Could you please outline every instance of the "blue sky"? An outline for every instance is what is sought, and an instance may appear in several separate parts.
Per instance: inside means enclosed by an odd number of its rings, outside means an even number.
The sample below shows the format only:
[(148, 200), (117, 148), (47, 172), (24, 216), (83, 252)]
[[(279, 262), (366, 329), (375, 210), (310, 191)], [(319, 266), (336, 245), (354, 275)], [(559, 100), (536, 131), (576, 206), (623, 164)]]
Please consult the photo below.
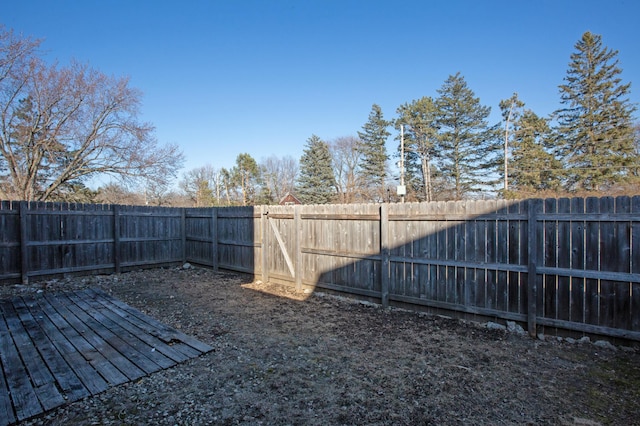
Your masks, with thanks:
[[(144, 93), (141, 119), (155, 124), (158, 141), (180, 145), (187, 159), (183, 171), (208, 164), (230, 168), (238, 154), (248, 152), (258, 161), (271, 155), (300, 157), (307, 139), (314, 133), (326, 140), (358, 134), (375, 102), (381, 106), (386, 119), (394, 118), (397, 106), (424, 96), (434, 96), (448, 76), (460, 72), (483, 105), (492, 107), (492, 122), (500, 121), (498, 102), (516, 92), (533, 111), (545, 117), (559, 107), (558, 85), (562, 83), (576, 42), (586, 30), (603, 36), (603, 44), (618, 51), (623, 81), (632, 83), (631, 102), (640, 103), (640, 2), (633, 0), (468, 1), (282, 0), (171, 1), (153, 0), (24, 0), (5, 2), (0, 11), (0, 23), (24, 35), (42, 39), (47, 58), (65, 65), (73, 58), (112, 76), (130, 76), (131, 85)], [(390, 137), (387, 150), (395, 151), (397, 143)]]

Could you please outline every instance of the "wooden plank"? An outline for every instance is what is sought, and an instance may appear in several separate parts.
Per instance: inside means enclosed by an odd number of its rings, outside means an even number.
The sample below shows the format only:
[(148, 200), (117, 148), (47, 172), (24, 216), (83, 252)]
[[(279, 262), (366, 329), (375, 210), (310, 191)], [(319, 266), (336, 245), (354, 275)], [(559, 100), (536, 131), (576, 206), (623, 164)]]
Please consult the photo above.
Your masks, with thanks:
[[(640, 274), (640, 220), (636, 220), (632, 222), (631, 237), (631, 273)], [(631, 329), (635, 331), (640, 331), (640, 283), (633, 282), (631, 290)], [(640, 196), (634, 196), (631, 201), (631, 209), (634, 214), (640, 214)]]
[[(501, 264), (508, 265), (509, 243), (508, 202), (505, 200), (498, 200), (497, 205), (497, 210), (498, 216), (504, 217), (497, 220), (496, 225), (497, 238), (496, 239), (496, 263)], [(508, 276), (507, 272), (500, 270), (496, 270), (496, 308), (502, 311), (509, 311), (509, 289)]]
[[(110, 355), (105, 357), (110, 361), (130, 380), (135, 380), (145, 375), (159, 371), (163, 368), (147, 356), (147, 355), (131, 344), (127, 336), (122, 337), (113, 332), (104, 324), (100, 321), (94, 318), (95, 312), (85, 310), (86, 306), (78, 306), (76, 298), (71, 294), (62, 293), (48, 296), (49, 299), (55, 299), (56, 307), (63, 306), (70, 312), (78, 318), (82, 326), (86, 331), (82, 333), (93, 345), (97, 349), (103, 352), (102, 347), (103, 342), (107, 342), (115, 351), (109, 349)], [(117, 356), (111, 357), (117, 353)]]
[[(13, 409), (10, 395), (8, 385), (5, 379), (3, 370), (0, 367), (0, 425), (5, 426), (3, 425), (11, 424), (16, 422), (16, 418)], [(0, 331), (0, 339), (4, 338), (3, 337)], [(1, 423), (4, 421), (6, 423)]]
[(543, 201), (538, 199), (529, 201), (527, 206), (528, 214), (527, 234), (528, 246), (527, 250), (529, 255), (527, 279), (527, 320), (528, 332), (530, 336), (535, 338), (537, 334), (538, 302), (539, 293), (537, 271), (538, 264), (542, 259), (542, 254), (543, 236), (541, 231), (542, 224), (537, 221), (538, 215), (544, 208)]
[[(571, 225), (570, 221), (559, 221), (557, 223), (557, 266), (561, 268), (570, 268), (571, 264), (572, 251), (571, 240), (572, 242), (571, 231)], [(571, 299), (570, 295), (571, 289), (571, 280), (569, 277), (557, 276), (557, 319), (567, 321), (570, 319), (571, 305), (570, 307)], [(571, 200), (567, 198), (560, 198), (557, 203), (557, 213), (571, 213)]]
[[(402, 229), (400, 244), (400, 259), (404, 258), (407, 261), (400, 260), (399, 265), (401, 265), (401, 283), (398, 287), (398, 290), (395, 294), (410, 296), (412, 295), (413, 273), (412, 275), (414, 257), (413, 252), (413, 237), (415, 233), (414, 226), (415, 222), (411, 221), (400, 225)], [(403, 206), (410, 212), (413, 212), (414, 203), (408, 203)]]
[[(122, 320), (122, 317), (113, 314), (96, 299), (89, 296), (87, 291), (70, 293), (66, 295), (72, 302), (85, 311), (93, 318), (103, 326), (136, 351), (135, 354), (140, 353), (144, 358), (145, 364), (147, 358), (155, 364), (164, 369), (174, 366), (177, 361), (166, 355), (153, 344), (157, 342), (145, 337), (147, 333), (141, 333), (141, 330)], [(173, 354), (182, 362), (186, 359), (177, 354)]]
[(176, 340), (181, 341), (202, 353), (208, 352), (212, 350), (212, 347), (194, 338), (167, 326), (153, 318), (144, 314), (136, 309), (110, 296), (102, 290), (94, 289), (92, 290), (101, 295), (103, 299), (109, 299), (111, 303), (128, 313), (155, 327), (157, 329), (155, 335), (168, 343)]
[(549, 326), (567, 330), (572, 330), (581, 332), (626, 339), (636, 341), (640, 341), (640, 332), (606, 327), (559, 320), (543, 318), (539, 320), (541, 325)]
[(390, 261), (389, 257), (390, 253), (389, 238), (389, 204), (382, 204), (380, 208), (380, 243), (381, 263), (382, 267), (380, 288), (381, 286), (381, 304), (386, 309), (389, 305), (389, 291), (390, 269)]
[(594, 221), (619, 222), (626, 222), (640, 220), (640, 215), (637, 213), (631, 213), (627, 214), (623, 213), (619, 214), (608, 212), (598, 213), (588, 212), (583, 214), (565, 213), (566, 214), (558, 213), (553, 213), (545, 214), (545, 218), (548, 220), (565, 221), (577, 220), (584, 221)]
[[(477, 222), (476, 217), (467, 221), (464, 231), (465, 232), (464, 239), (464, 261), (477, 263), (479, 262), (477, 248)], [(477, 275), (479, 271), (477, 268), (466, 268), (465, 281), (465, 286), (464, 295), (465, 293), (464, 305), (469, 306), (476, 306), (476, 297), (478, 284)], [(471, 211), (475, 211), (477, 207), (477, 203), (473, 202), (466, 205), (466, 211), (467, 215)]]
[[(186, 208), (180, 208), (180, 232), (181, 240), (180, 238), (181, 246), (181, 257), (183, 262), (187, 262), (186, 247)], [(164, 256), (165, 258), (168, 256)]]
[[(109, 385), (117, 385), (143, 376), (144, 372), (140, 370), (108, 343), (98, 336), (86, 325), (56, 297), (50, 294), (45, 294), (44, 297), (36, 299), (37, 302), (52, 322), (90, 364), (106, 380)], [(84, 384), (90, 389), (101, 387), (102, 383), (98, 380), (96, 384)], [(104, 390), (109, 386), (105, 384)], [(71, 365), (75, 369), (77, 365)]]
[(261, 208), (261, 218), (260, 222), (261, 236), (261, 248), (262, 252), (261, 267), (261, 272), (262, 280), (265, 284), (269, 279), (269, 274), (268, 255), (269, 251), (268, 247), (269, 245), (267, 225), (268, 217), (267, 218), (268, 211), (266, 205)]
[[(588, 221), (586, 224), (585, 237), (585, 269), (590, 270), (599, 271), (600, 245), (600, 223), (597, 221)], [(585, 281), (585, 322), (589, 324), (599, 325), (600, 321), (600, 295), (599, 278), (587, 278)], [(594, 197), (590, 197), (586, 199), (586, 211), (590, 213), (599, 213), (600, 209), (599, 199)]]
[[(466, 221), (456, 221), (455, 230), (455, 238), (454, 242), (455, 246), (454, 253), (454, 259), (457, 261), (466, 261), (466, 249)], [(467, 296), (466, 293), (467, 267), (460, 266), (455, 268), (455, 281), (456, 303), (464, 305)], [(467, 208), (467, 203), (464, 201), (455, 202), (454, 213), (461, 214), (466, 214)]]
[[(447, 267), (439, 264), (437, 267), (435, 300), (439, 301), (446, 302), (447, 298)], [(438, 222), (436, 225), (436, 245), (437, 249), (436, 258), (438, 260), (447, 260), (447, 255), (446, 224), (445, 222)], [(437, 211), (442, 212), (442, 214), (446, 214), (445, 212), (446, 204), (443, 202), (437, 202), (435, 206)]]
[(4, 316), (7, 327), (13, 338), (14, 343), (18, 351), (27, 374), (30, 379), (38, 399), (44, 410), (49, 410), (63, 404), (65, 400), (56, 387), (54, 378), (29, 334), (23, 325), (11, 301), (2, 303), (2, 312)]
[(121, 222), (120, 213), (121, 209), (119, 205), (113, 205), (113, 243), (114, 269), (116, 274), (119, 274), (121, 271), (121, 263), (122, 259), (121, 250), (121, 240), (120, 240), (122, 231), (121, 228)]
[(209, 233), (211, 240), (211, 254), (212, 268), (214, 271), (218, 271), (219, 267), (218, 239), (218, 208), (212, 208), (211, 211), (210, 226)]
[[(542, 266), (547, 267), (557, 267), (557, 220), (550, 220), (546, 217), (547, 213), (557, 213), (557, 199), (544, 199), (544, 214), (542, 218), (544, 221), (544, 262)], [(542, 290), (543, 296), (543, 314), (545, 318), (557, 318), (558, 311), (557, 294), (557, 276), (549, 274), (543, 276), (543, 286)]]
[[(572, 270), (585, 270), (585, 229), (586, 225), (585, 221), (576, 220), (578, 221), (571, 221), (571, 243), (570, 266)], [(585, 279), (581, 277), (570, 277), (570, 306), (569, 321), (585, 323), (585, 303), (586, 299), (585, 290)], [(584, 198), (573, 198), (571, 201), (571, 212), (579, 215), (583, 213), (585, 208), (585, 202)]]
[[(631, 269), (631, 222), (615, 222), (615, 240), (613, 243), (616, 249), (611, 251), (616, 252), (614, 268), (617, 272), (626, 273), (630, 273)], [(619, 282), (614, 284), (614, 319), (613, 328), (630, 330), (632, 326), (631, 319), (631, 302), (632, 282)], [(616, 215), (627, 214), (631, 212), (631, 197), (623, 196), (615, 198), (615, 211)]]
[[(345, 214), (323, 213), (311, 214), (307, 213), (303, 214), (301, 218), (306, 220), (333, 221), (343, 220), (372, 221), (377, 221), (380, 219), (378, 215), (372, 214), (357, 215), (355, 214)], [(320, 206), (316, 206), (314, 207), (320, 208)]]
[(27, 228), (28, 226), (28, 204), (25, 200), (19, 203), (20, 219), (20, 233), (21, 255), (21, 264), (22, 284), (28, 284), (29, 262), (29, 253), (27, 244), (29, 240), (29, 236)]
[[(159, 336), (163, 335), (163, 331), (159, 330), (157, 326), (150, 324), (122, 309), (115, 304), (113, 298), (109, 297), (105, 297), (104, 293), (89, 289), (86, 291), (94, 300), (100, 303), (112, 313), (111, 318), (132, 333), (137, 330), (139, 338), (144, 340), (145, 342), (176, 362), (181, 362), (201, 355), (202, 352), (177, 340), (173, 340), (161, 339)], [(118, 322), (114, 314), (121, 318)]]
[(31, 383), (26, 369), (17, 350), (7, 324), (4, 317), (5, 306), (11, 302), (6, 301), (0, 304), (0, 312), (4, 313), (0, 317), (0, 359), (6, 381), (15, 409), (15, 417), (20, 421), (39, 414), (43, 411), (35, 391)]
[(90, 395), (90, 393), (76, 374), (62, 354), (46, 333), (44, 328), (37, 321), (29, 309), (29, 305), (34, 306), (33, 298), (14, 298), (12, 302), (24, 326), (32, 340), (37, 343), (38, 350), (42, 355), (45, 363), (55, 378), (58, 387), (62, 390), (64, 398), (68, 402), (76, 401)]
[[(387, 223), (388, 229), (386, 239), (387, 237), (387, 245), (389, 252), (389, 275), (388, 288), (389, 294), (400, 294), (403, 283), (402, 276), (402, 265), (398, 260), (394, 259), (394, 256), (400, 257), (400, 255), (402, 248), (399, 239), (399, 233), (404, 231), (400, 229), (397, 223), (389, 222), (387, 217)], [(393, 204), (389, 209), (393, 208), (394, 212), (402, 211), (403, 213), (406, 208), (406, 204)], [(389, 215), (392, 213), (389, 210)]]
[[(599, 271), (611, 271), (615, 270), (617, 263), (616, 257), (618, 256), (616, 239), (617, 239), (615, 223), (608, 221), (600, 221), (600, 238)], [(600, 317), (599, 325), (606, 327), (614, 327), (616, 314), (615, 295), (616, 287), (617, 283), (604, 279), (600, 281)], [(600, 211), (607, 213), (615, 213), (615, 201), (613, 197), (604, 197), (600, 199)]]
[(93, 395), (106, 390), (109, 386), (105, 379), (101, 376), (97, 370), (92, 367), (86, 358), (81, 355), (77, 348), (58, 327), (52, 318), (53, 317), (59, 325), (68, 325), (62, 317), (54, 311), (42, 297), (36, 298), (25, 298), (24, 300), (32, 315), (42, 330), (49, 340), (71, 368), (88, 392)]
[(202, 354), (203, 353), (179, 341), (175, 341), (168, 342), (158, 337), (160, 334), (157, 327), (145, 322), (121, 309), (112, 302), (113, 298), (105, 298), (103, 293), (96, 292), (89, 289), (79, 296), (100, 303), (103, 310), (103, 314), (142, 340), (150, 346), (169, 358), (178, 363)]
[[(521, 244), (520, 240), (521, 232), (521, 220), (510, 220), (506, 221), (507, 230), (507, 236), (506, 247), (507, 255), (506, 263), (509, 265), (521, 265), (521, 254), (520, 250)], [(507, 271), (507, 310), (510, 312), (520, 312), (520, 308), (521, 304), (520, 299), (520, 273), (512, 271)], [(521, 203), (512, 203), (508, 205), (508, 212), (509, 216), (514, 215), (519, 215)]]
[(523, 322), (525, 320), (525, 316), (521, 314), (511, 313), (507, 313), (500, 311), (491, 309), (460, 305), (439, 301), (419, 299), (406, 296), (399, 296), (391, 295), (391, 301), (399, 301), (405, 303), (436, 308), (453, 312), (460, 312), (469, 314), (493, 317), (497, 317), (510, 320)]
[[(486, 252), (485, 254), (487, 263), (497, 264), (497, 255), (498, 229), (497, 220), (489, 214), (489, 220), (486, 221)], [(497, 286), (497, 272), (493, 269), (486, 269), (486, 298), (485, 307), (492, 309), (497, 310), (498, 289)], [(487, 201), (487, 206), (490, 206), (491, 211), (496, 212), (497, 208), (495, 201)]]
[[(406, 215), (394, 214), (390, 215), (390, 221), (466, 221), (473, 220), (477, 217), (473, 214), (460, 214), (438, 213), (428, 213), (426, 214), (412, 215), (404, 214)], [(502, 214), (495, 212), (483, 212), (481, 213), (486, 220), (513, 220), (517, 219), (521, 220), (525, 220), (526, 216), (522, 214), (515, 216), (508, 214)], [(432, 202), (430, 203), (421, 203), (424, 204), (432, 204), (438, 202)]]
[[(481, 265), (487, 262), (487, 221), (485, 217), (481, 215), (479, 215), (476, 220), (475, 227), (476, 225), (476, 253), (475, 257), (479, 263), (478, 268), (476, 271), (476, 278), (477, 282), (475, 303), (474, 306), (482, 308), (487, 307), (487, 299), (488, 295), (487, 288), (487, 269)], [(487, 201), (477, 201), (475, 206), (478, 213), (486, 212)]]

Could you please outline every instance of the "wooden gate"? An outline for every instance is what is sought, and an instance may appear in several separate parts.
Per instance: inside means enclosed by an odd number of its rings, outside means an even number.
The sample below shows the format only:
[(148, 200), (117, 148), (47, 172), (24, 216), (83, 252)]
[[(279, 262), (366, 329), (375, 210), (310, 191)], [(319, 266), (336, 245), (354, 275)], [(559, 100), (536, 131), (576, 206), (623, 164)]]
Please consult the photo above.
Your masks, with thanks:
[(261, 223), (263, 252), (262, 263), (262, 280), (266, 282), (273, 279), (295, 283), (297, 291), (302, 289), (302, 283), (300, 270), (299, 241), (300, 224), (299, 217), (295, 213), (296, 206), (263, 206)]

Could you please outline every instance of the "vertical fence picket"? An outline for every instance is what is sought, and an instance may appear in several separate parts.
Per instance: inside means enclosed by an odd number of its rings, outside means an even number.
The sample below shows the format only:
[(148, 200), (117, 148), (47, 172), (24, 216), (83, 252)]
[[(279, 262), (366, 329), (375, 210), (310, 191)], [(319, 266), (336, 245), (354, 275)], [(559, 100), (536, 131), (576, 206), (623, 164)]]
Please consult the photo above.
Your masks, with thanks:
[[(640, 220), (634, 220), (631, 226), (631, 250), (630, 254), (631, 260), (631, 274), (640, 274)], [(640, 282), (633, 282), (631, 286), (631, 298), (630, 302), (631, 318), (631, 330), (636, 331), (640, 331)], [(634, 216), (640, 216), (640, 196), (634, 196), (631, 200), (631, 211)]]
[[(607, 220), (609, 216), (615, 212), (615, 199), (612, 197), (604, 197), (600, 199), (600, 213), (604, 213), (605, 215), (600, 223), (600, 260), (599, 258), (600, 271), (614, 271), (617, 263), (615, 257), (619, 254), (615, 252), (617, 248), (616, 242), (616, 227), (614, 222)], [(615, 294), (617, 283), (607, 279), (600, 279), (600, 325), (607, 327), (612, 327), (615, 322), (616, 309), (615, 298)]]
[(389, 233), (389, 204), (382, 204), (380, 208), (380, 220), (379, 224), (380, 230), (380, 242), (381, 264), (381, 302), (383, 307), (388, 307), (389, 303), (389, 289), (390, 267)]
[[(611, 251), (616, 254), (614, 258), (615, 262), (612, 266), (615, 272), (631, 273), (631, 226), (629, 221), (616, 221), (615, 226), (615, 237), (613, 243), (614, 247)], [(631, 308), (630, 303), (631, 299), (632, 283), (620, 281), (614, 283), (615, 287), (614, 292), (614, 323), (611, 325), (615, 328), (626, 329), (631, 329)], [(631, 213), (631, 199), (626, 196), (620, 196), (615, 198), (615, 211), (616, 215), (625, 215)]]
[[(597, 271), (600, 271), (600, 221), (592, 220), (587, 222), (586, 226), (585, 253), (585, 269)], [(587, 324), (600, 325), (600, 292), (599, 279), (595, 278), (587, 278), (585, 281), (585, 291), (586, 295), (585, 302), (585, 321)], [(600, 215), (600, 206), (599, 199), (594, 197), (590, 197), (586, 199), (586, 213)]]
[[(585, 225), (586, 221), (578, 219), (585, 213), (585, 204), (583, 198), (572, 198), (570, 210), (571, 208), (572, 217), (577, 216), (578, 220), (572, 220), (570, 224), (571, 228), (571, 239), (570, 268), (576, 270), (581, 271), (585, 271)], [(583, 323), (585, 322), (584, 314), (585, 310), (585, 277), (570, 277), (570, 307), (569, 320), (574, 322)]]
[(29, 255), (28, 246), (28, 232), (27, 228), (28, 224), (28, 202), (23, 201), (19, 203), (20, 219), (19, 221), (20, 225), (20, 237), (21, 259), (21, 280), (24, 285), (28, 284), (29, 262), (28, 253)]
[[(572, 250), (571, 241), (571, 225), (570, 220), (563, 219), (557, 221), (557, 243), (556, 247), (557, 253), (557, 259), (556, 264), (558, 268), (570, 269), (571, 265)], [(571, 308), (570, 304), (571, 300), (570, 295), (570, 277), (566, 276), (559, 276), (557, 279), (557, 286), (556, 301), (557, 299), (556, 317), (561, 320), (568, 321), (570, 317)], [(557, 210), (558, 214), (569, 214), (571, 210), (571, 201), (567, 198), (559, 198), (557, 205)]]
[(540, 256), (541, 250), (541, 242), (542, 236), (540, 231), (542, 227), (538, 220), (539, 213), (543, 210), (543, 201), (539, 199), (528, 200), (527, 212), (528, 234), (528, 252), (529, 256), (528, 260), (527, 277), (527, 314), (528, 332), (531, 337), (537, 336), (537, 325), (539, 292), (537, 267), (542, 260)]

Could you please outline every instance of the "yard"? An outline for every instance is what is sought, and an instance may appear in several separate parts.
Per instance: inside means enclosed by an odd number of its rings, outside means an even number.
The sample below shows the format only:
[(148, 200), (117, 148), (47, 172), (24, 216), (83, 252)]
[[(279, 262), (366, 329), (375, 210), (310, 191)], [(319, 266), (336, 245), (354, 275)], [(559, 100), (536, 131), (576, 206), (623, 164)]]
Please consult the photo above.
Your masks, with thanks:
[(73, 424), (315, 424), (319, 425), (390, 424), (640, 424), (640, 351), (630, 348), (601, 346), (546, 337), (545, 341), (489, 328), (484, 325), (393, 309), (320, 293), (298, 294), (288, 288), (253, 281), (246, 276), (195, 268), (172, 268), (49, 281), (25, 286), (1, 286), (0, 297), (93, 287), (98, 288), (165, 323), (214, 347), (213, 352), (50, 412), (22, 424), (68, 425)]

